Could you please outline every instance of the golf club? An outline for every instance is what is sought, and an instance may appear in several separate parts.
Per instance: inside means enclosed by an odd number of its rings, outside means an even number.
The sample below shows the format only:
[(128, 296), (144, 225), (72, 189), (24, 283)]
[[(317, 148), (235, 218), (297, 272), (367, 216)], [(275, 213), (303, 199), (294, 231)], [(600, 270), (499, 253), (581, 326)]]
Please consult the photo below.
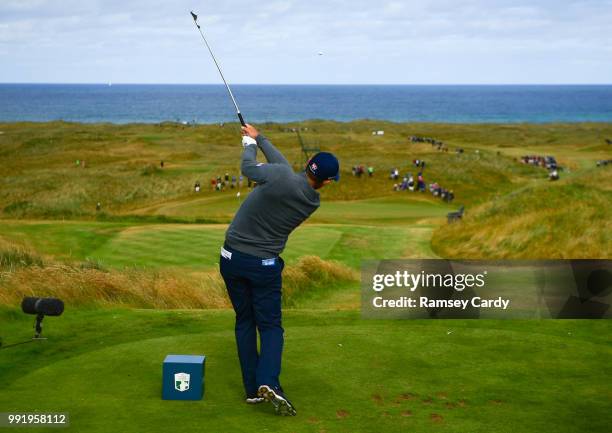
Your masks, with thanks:
[(211, 48), (206, 39), (202, 31), (200, 26), (197, 21), (198, 16), (191, 10), (191, 15), (198, 30), (211, 55), (214, 62), (217, 68), (226, 87), (230, 97), (235, 107), (237, 115), (239, 119), (242, 126), (247, 126), (243, 118), (237, 103), (231, 90), (213, 53)]

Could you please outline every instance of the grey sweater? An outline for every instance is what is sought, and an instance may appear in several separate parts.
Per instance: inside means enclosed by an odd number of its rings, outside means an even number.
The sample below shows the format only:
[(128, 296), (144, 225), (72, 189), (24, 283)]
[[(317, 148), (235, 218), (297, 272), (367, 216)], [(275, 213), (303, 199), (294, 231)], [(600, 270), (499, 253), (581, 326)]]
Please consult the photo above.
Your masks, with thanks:
[[(244, 175), (258, 184), (241, 205), (226, 233), (225, 241), (228, 247), (244, 253), (263, 258), (269, 258), (277, 256), (284, 250), (289, 234), (315, 211), (320, 205), (319, 193), (309, 184), (305, 173), (294, 173), (287, 160), (261, 133), (257, 138), (257, 146), (253, 144), (246, 147), (242, 155), (241, 171)], [(256, 159), (257, 148), (261, 149), (269, 163), (258, 163)]]

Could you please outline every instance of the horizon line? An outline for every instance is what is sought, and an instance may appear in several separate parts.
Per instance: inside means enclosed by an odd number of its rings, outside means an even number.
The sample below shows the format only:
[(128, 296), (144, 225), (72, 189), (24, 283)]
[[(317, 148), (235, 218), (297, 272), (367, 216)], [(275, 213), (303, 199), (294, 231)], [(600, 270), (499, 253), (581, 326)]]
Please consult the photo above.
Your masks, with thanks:
[[(231, 86), (611, 86), (612, 83), (232, 83)], [(157, 82), (153, 83), (139, 82), (114, 82), (110, 81), (102, 82), (44, 82), (40, 81), (24, 82), (8, 82), (0, 82), (0, 85), (101, 85), (105, 86), (124, 85), (156, 85), (179, 86), (224, 86), (223, 83), (179, 83)]]

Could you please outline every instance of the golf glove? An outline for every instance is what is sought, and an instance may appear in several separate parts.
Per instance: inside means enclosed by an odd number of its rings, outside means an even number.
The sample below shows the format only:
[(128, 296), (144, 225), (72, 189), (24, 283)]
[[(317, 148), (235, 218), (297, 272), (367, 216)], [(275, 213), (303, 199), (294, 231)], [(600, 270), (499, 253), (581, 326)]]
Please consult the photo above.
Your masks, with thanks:
[(255, 145), (257, 144), (256, 140), (248, 136), (243, 136), (242, 139), (242, 144), (245, 148), (250, 145)]

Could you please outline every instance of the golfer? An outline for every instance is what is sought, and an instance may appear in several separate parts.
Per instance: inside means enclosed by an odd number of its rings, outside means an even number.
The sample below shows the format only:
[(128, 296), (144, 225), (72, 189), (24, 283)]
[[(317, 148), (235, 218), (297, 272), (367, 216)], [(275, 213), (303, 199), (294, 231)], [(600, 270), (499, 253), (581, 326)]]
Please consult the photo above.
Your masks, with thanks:
[[(221, 250), (220, 269), (236, 314), (235, 333), (247, 403), (253, 404), (268, 401), (274, 405), (276, 413), (283, 415), (296, 415), (296, 410), (284, 393), (279, 382), (283, 344), (283, 329), (281, 325), (281, 297), (283, 261), (279, 254), (284, 250), (289, 234), (315, 211), (320, 205), (318, 189), (339, 178), (339, 163), (334, 155), (324, 152), (317, 153), (308, 163), (304, 172), (295, 173), (286, 159), (273, 145), (252, 126), (247, 124), (243, 129), (243, 148), (241, 171), (247, 177), (258, 184), (240, 207), (226, 233), (225, 243)], [(256, 156), (259, 147), (267, 159), (267, 163), (257, 163)], [(257, 332), (259, 330), (260, 346), (259, 354), (257, 348)]]

